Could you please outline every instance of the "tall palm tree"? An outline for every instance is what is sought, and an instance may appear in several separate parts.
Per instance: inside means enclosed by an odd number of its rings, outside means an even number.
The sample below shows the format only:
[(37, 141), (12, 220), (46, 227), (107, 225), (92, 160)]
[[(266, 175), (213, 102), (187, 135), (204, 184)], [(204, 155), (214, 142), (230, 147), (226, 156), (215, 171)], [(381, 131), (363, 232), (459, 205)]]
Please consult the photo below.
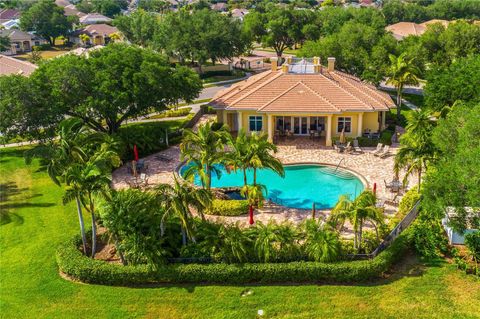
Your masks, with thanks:
[(161, 236), (164, 236), (164, 227), (166, 218), (172, 215), (176, 217), (180, 220), (182, 235), (182, 240), (184, 246), (187, 242), (187, 237), (194, 242), (196, 242), (194, 234), (193, 209), (204, 219), (203, 211), (211, 205), (212, 198), (212, 194), (208, 191), (204, 189), (199, 189), (192, 186), (187, 183), (180, 183), (175, 177), (173, 185), (165, 184), (161, 184), (156, 187), (155, 192), (158, 200), (164, 209), (165, 213), (162, 218), (161, 227)]
[(187, 128), (184, 132), (182, 143), (180, 144), (181, 158), (187, 161), (187, 164), (190, 164), (185, 172), (185, 178), (193, 178), (196, 173), (200, 177), (203, 187), (209, 190), (211, 187), (211, 182), (212, 172), (220, 177), (221, 171), (213, 165), (222, 163), (225, 154), (224, 150), (225, 144), (228, 138), (228, 131), (223, 127), (216, 131), (212, 129), (212, 124), (208, 121), (207, 123), (200, 125), (197, 132)]
[(400, 118), (401, 112), (401, 108), (402, 92), (405, 85), (419, 85), (419, 80), (420, 72), (419, 68), (415, 66), (412, 59), (406, 59), (406, 53), (403, 53), (397, 56), (390, 54), (389, 56), (390, 62), (390, 66), (387, 71), (388, 80), (385, 82), (388, 84), (393, 84), (397, 91), (397, 120), (401, 119)]
[(415, 172), (418, 174), (418, 190), (420, 190), (421, 181), (422, 177), (422, 173), (430, 162), (434, 160), (436, 152), (434, 145), (431, 139), (431, 132), (435, 126), (435, 122), (431, 120), (430, 114), (424, 111), (414, 112), (409, 116), (409, 123), (406, 128), (406, 133), (400, 138), (401, 145), (395, 157), (394, 171), (398, 176), (400, 169), (406, 168), (406, 173), (403, 182), (405, 185), (410, 175)]
[(268, 141), (268, 136), (265, 134), (258, 134), (254, 131), (248, 139), (248, 145), (250, 154), (247, 159), (247, 166), (253, 168), (253, 184), (255, 187), (257, 180), (257, 170), (260, 168), (267, 168), (272, 170), (278, 174), (283, 177), (285, 173), (282, 163), (275, 157), (271, 154), (277, 152), (277, 147), (272, 143)]
[(228, 144), (231, 148), (229, 152), (226, 153), (225, 160), (226, 165), (233, 168), (233, 170), (242, 170), (244, 183), (244, 187), (248, 184), (247, 179), (247, 169), (249, 168), (249, 164), (251, 155), (249, 144), (249, 136), (248, 138), (244, 129), (240, 129), (236, 137), (230, 135), (228, 140)]
[(333, 209), (329, 218), (329, 222), (337, 226), (337, 230), (341, 230), (344, 224), (347, 220), (351, 223), (354, 231), (354, 248), (358, 251), (362, 248), (362, 236), (363, 228), (366, 222), (370, 222), (374, 227), (378, 238), (379, 238), (378, 230), (379, 226), (383, 224), (384, 219), (382, 210), (376, 206), (376, 196), (372, 191), (366, 190), (359, 195), (354, 201), (350, 200), (348, 196), (344, 195), (340, 196), (339, 200)]

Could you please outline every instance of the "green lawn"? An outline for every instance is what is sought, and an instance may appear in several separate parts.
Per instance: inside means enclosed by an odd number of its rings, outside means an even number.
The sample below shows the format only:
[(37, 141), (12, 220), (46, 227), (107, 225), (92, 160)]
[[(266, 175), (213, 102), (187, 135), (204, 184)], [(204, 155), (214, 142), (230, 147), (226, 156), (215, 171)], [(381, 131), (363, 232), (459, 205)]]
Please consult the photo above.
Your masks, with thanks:
[[(54, 255), (57, 244), (78, 232), (76, 212), (73, 205), (61, 206), (61, 189), (52, 183), (38, 165), (25, 166), (20, 149), (0, 149), (0, 175), (2, 222), (0, 229), (0, 318), (220, 318), (255, 318), (258, 308), (265, 311), (263, 318), (330, 318), (334, 317), (357, 318), (480, 318), (480, 282), (472, 276), (467, 276), (450, 265), (443, 263), (425, 265), (417, 263), (407, 266), (398, 274), (389, 279), (365, 285), (250, 286), (189, 286), (153, 288), (131, 288), (88, 285), (66, 281), (58, 275)], [(240, 294), (247, 288), (251, 288), (254, 294), (244, 297)]]

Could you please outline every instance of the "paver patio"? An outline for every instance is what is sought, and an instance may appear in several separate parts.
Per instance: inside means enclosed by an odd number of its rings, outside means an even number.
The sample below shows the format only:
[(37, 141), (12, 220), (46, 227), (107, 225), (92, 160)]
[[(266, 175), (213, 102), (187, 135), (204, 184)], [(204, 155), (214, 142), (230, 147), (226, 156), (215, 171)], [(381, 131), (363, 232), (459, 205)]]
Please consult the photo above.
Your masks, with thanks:
[[(361, 176), (367, 183), (371, 189), (376, 182), (377, 186), (377, 195), (380, 200), (391, 200), (395, 196), (385, 186), (384, 181), (391, 181), (393, 173), (395, 147), (391, 148), (392, 156), (382, 159), (371, 154), (374, 148), (363, 148), (364, 154), (354, 154), (338, 153), (331, 148), (327, 148), (317, 141), (313, 141), (306, 137), (279, 142), (277, 156), (284, 164), (295, 163), (322, 163), (336, 166), (340, 163), (341, 168), (348, 169)], [(174, 172), (181, 163), (180, 158), (180, 151), (178, 146), (173, 146), (168, 149), (144, 158), (148, 176), (148, 185), (155, 185), (161, 183), (169, 183), (173, 181)], [(288, 221), (298, 223), (311, 216), (311, 210), (288, 208), (269, 203), (262, 208), (255, 211), (255, 219), (267, 223), (271, 218), (279, 222)], [(117, 189), (128, 187), (128, 181), (133, 178), (129, 172), (126, 165), (113, 172), (113, 187)], [(248, 219), (244, 216), (228, 217), (207, 216), (209, 219), (228, 223), (237, 222), (246, 225)], [(387, 217), (395, 213), (395, 206), (385, 205), (385, 213)], [(330, 210), (317, 210), (317, 217), (327, 217)], [(212, 117), (201, 118), (200, 124), (206, 121)], [(169, 157), (171, 161), (164, 160)]]

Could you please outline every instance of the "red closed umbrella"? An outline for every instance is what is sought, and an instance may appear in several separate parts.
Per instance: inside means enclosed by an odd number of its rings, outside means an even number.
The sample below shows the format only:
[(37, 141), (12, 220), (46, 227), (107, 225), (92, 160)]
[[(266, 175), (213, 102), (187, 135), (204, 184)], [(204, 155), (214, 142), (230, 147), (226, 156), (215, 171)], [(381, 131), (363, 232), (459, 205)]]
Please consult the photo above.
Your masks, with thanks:
[(133, 149), (134, 155), (134, 160), (138, 162), (139, 158), (137, 147), (135, 144)]
[(376, 195), (377, 185), (375, 182), (373, 186), (373, 191), (374, 195)]
[(253, 211), (254, 213), (253, 207), (251, 204), (249, 207), (249, 223), (250, 225), (254, 224), (254, 220), (253, 217), (254, 216)]

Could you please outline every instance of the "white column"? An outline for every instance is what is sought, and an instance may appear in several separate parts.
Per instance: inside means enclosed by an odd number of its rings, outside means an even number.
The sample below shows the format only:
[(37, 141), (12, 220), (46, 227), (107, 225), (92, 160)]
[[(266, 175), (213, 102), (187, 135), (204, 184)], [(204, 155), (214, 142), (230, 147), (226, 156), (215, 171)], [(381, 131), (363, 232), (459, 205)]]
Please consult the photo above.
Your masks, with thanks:
[(380, 130), (381, 130), (385, 129), (386, 125), (385, 120), (386, 122), (386, 111), (383, 111), (381, 114), (382, 119), (381, 120), (381, 125)]
[(222, 112), (222, 123), (224, 124), (228, 124), (227, 111), (225, 110), (220, 111)]
[(273, 133), (274, 135), (273, 126), (273, 116), (270, 114), (268, 114), (267, 117), (267, 122), (268, 136), (268, 140), (269, 142), (273, 142)]
[(327, 117), (326, 134), (326, 146), (332, 146), (332, 138), (331, 134), (332, 130), (332, 115), (328, 115)]
[(238, 111), (237, 110), (237, 115), (238, 131), (240, 131), (241, 130), (243, 126), (242, 123), (242, 119), (243, 115), (242, 112)]
[(364, 113), (362, 112), (358, 114), (357, 132), (357, 136), (360, 137), (362, 136), (363, 128), (363, 115)]

